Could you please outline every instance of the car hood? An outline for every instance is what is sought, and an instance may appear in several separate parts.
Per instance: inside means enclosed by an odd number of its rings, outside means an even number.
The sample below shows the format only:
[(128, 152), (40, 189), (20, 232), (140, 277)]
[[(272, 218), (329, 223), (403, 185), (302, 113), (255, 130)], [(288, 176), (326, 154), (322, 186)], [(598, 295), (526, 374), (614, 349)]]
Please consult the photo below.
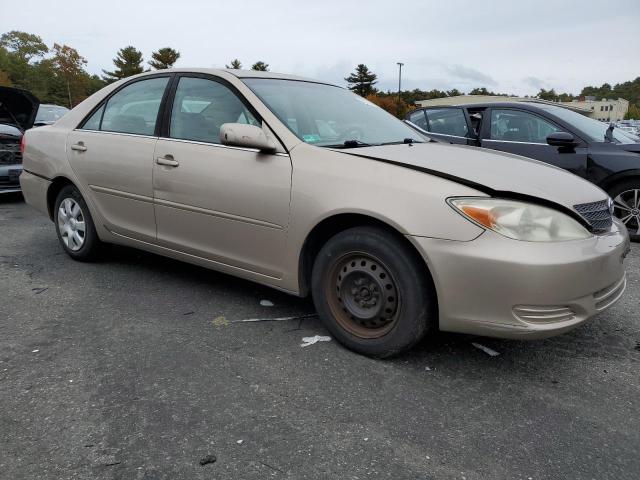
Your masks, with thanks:
[(635, 153), (640, 153), (640, 143), (634, 143), (632, 144), (619, 144), (618, 146), (623, 150)]
[(607, 198), (607, 194), (599, 188), (587, 181), (566, 171), (538, 161), (516, 155), (473, 147), (434, 143), (365, 147), (339, 151), (352, 155), (360, 156), (417, 170), (463, 184), (496, 197), (502, 196), (510, 198), (535, 198), (573, 210), (575, 205), (603, 200)]
[(34, 95), (25, 90), (9, 87), (0, 87), (0, 123), (10, 125), (16, 126), (23, 130), (27, 130), (33, 126), (40, 102)]

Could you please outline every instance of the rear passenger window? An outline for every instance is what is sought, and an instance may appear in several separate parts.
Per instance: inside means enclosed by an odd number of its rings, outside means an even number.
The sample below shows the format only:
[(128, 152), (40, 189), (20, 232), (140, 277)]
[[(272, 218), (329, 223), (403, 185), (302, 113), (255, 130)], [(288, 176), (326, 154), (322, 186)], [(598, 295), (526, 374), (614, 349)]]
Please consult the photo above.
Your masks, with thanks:
[(465, 116), (463, 110), (459, 108), (445, 108), (443, 109), (430, 109), (425, 111), (429, 125), (429, 131), (434, 133), (462, 137), (466, 137), (468, 133), (468, 128)]
[(169, 136), (173, 138), (212, 143), (219, 143), (219, 135), (220, 127), (225, 123), (242, 123), (260, 126), (260, 123), (239, 98), (226, 86), (218, 82), (201, 78), (182, 77), (179, 81), (175, 95), (171, 115), (170, 131)]
[[(162, 98), (169, 79), (167, 77), (138, 81), (125, 87), (110, 98), (106, 105), (99, 130), (105, 131), (145, 135), (153, 135)], [(93, 120), (92, 116), (89, 121)]]
[(425, 114), (423, 110), (419, 110), (410, 114), (409, 119), (410, 122), (425, 130), (428, 130)]

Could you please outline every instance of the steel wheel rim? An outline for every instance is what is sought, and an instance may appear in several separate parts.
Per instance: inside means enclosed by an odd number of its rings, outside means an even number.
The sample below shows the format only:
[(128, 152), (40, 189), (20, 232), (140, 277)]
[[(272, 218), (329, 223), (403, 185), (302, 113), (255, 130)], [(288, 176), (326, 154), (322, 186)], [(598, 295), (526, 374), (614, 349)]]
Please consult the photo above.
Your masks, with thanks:
[(58, 210), (57, 219), (59, 232), (64, 245), (72, 251), (77, 251), (81, 249), (84, 244), (86, 235), (86, 227), (84, 214), (80, 206), (76, 200), (72, 198), (65, 198), (61, 203)]
[(337, 259), (332, 265), (325, 281), (325, 289), (329, 306), (334, 317), (340, 326), (350, 333), (358, 337), (368, 339), (378, 338), (384, 336), (394, 327), (398, 320), (401, 304), (400, 292), (394, 277), (389, 268), (377, 258), (364, 252), (350, 252)]
[(640, 235), (640, 189), (630, 189), (622, 192), (614, 198), (614, 215), (623, 222), (631, 234)]

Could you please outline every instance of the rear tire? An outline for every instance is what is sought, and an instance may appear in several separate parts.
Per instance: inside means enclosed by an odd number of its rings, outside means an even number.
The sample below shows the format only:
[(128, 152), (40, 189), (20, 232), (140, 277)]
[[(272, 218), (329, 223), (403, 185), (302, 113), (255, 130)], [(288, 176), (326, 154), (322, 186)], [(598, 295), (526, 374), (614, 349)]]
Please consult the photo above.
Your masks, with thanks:
[(437, 300), (432, 280), (420, 256), (394, 234), (383, 229), (374, 227), (356, 227), (344, 231), (331, 238), (322, 248), (315, 259), (311, 281), (313, 300), (320, 318), (335, 338), (348, 348), (362, 354), (379, 358), (385, 358), (407, 351), (431, 331), (437, 328)]
[(640, 242), (640, 179), (634, 178), (616, 184), (609, 190), (609, 194), (614, 200), (614, 215), (624, 223), (627, 228), (631, 240), (635, 242)]
[(75, 260), (82, 261), (91, 261), (98, 258), (103, 245), (98, 236), (88, 207), (78, 189), (72, 185), (67, 185), (57, 194), (54, 211), (54, 221), (59, 241), (62, 247), (69, 256)]

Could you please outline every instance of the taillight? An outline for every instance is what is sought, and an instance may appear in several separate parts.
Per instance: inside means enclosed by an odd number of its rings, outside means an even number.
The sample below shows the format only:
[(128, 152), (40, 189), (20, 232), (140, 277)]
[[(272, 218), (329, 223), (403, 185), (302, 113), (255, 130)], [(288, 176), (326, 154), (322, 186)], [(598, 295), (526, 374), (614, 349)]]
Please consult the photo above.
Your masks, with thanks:
[(26, 146), (25, 136), (24, 133), (22, 137), (21, 138), (20, 145), (19, 149), (20, 148), (21, 155), (24, 155), (25, 150)]

